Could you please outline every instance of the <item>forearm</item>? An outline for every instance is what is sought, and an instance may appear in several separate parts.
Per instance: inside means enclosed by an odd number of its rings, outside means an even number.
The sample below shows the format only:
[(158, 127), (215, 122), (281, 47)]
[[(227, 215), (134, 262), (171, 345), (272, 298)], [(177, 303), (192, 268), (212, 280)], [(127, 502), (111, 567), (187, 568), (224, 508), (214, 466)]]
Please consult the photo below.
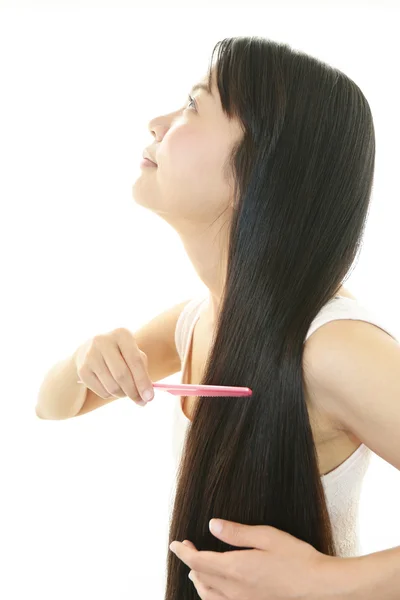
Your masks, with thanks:
[(400, 546), (362, 556), (349, 558), (329, 557), (326, 565), (327, 569), (320, 572), (321, 578), (318, 578), (318, 590), (316, 597), (321, 594), (321, 598), (332, 600), (400, 600)]
[(85, 400), (87, 391), (87, 387), (82, 384), (77, 383), (78, 378), (76, 369), (75, 358), (78, 348), (73, 355), (64, 360), (57, 363), (48, 371), (40, 387), (36, 407), (36, 413), (38, 417), (45, 419), (58, 420), (70, 418), (75, 415), (79, 411)]
[(349, 600), (358, 600), (358, 598), (365, 600), (400, 600), (400, 546), (388, 549), (359, 557), (359, 571), (357, 576), (357, 580), (359, 585), (359, 591), (353, 596), (349, 596)]

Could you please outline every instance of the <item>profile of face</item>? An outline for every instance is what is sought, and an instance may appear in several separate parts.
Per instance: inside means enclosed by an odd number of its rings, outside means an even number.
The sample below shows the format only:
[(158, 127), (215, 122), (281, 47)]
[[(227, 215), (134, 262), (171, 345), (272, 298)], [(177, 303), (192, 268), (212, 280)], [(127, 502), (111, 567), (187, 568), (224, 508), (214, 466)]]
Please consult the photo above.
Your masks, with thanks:
[[(152, 119), (149, 124), (149, 128), (154, 137), (154, 144), (146, 147), (158, 167), (141, 167), (141, 174), (132, 186), (132, 194), (136, 202), (158, 214), (175, 228), (179, 232), (188, 234), (194, 226), (207, 225), (215, 221), (224, 210), (229, 210), (233, 200), (233, 183), (232, 176), (226, 172), (225, 165), (234, 144), (243, 137), (243, 129), (236, 119), (229, 120), (222, 109), (214, 72), (211, 91), (212, 95), (208, 94), (206, 89), (197, 88), (192, 90), (192, 99), (183, 107), (174, 112)], [(207, 81), (205, 77), (200, 83), (205, 85)], [(228, 217), (225, 211), (224, 220)]]

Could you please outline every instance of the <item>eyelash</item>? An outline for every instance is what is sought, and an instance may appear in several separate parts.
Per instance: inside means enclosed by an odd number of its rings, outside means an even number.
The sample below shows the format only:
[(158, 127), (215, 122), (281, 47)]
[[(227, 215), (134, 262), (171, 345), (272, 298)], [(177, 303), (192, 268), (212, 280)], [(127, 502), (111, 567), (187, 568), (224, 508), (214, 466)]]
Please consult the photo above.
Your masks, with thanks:
[(195, 101), (192, 96), (188, 95), (188, 102), (189, 104), (193, 102), (195, 106), (196, 109), (196, 105)]

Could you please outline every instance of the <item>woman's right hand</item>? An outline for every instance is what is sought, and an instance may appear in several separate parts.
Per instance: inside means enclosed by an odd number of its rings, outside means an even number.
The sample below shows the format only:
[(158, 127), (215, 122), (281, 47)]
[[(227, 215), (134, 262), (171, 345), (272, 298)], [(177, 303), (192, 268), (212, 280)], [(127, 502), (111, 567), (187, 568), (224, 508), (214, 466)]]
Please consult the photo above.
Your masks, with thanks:
[[(154, 389), (147, 370), (148, 362), (147, 355), (140, 350), (132, 333), (127, 328), (118, 328), (107, 334), (97, 335), (81, 345), (76, 354), (76, 366), (79, 379), (78, 383), (82, 383), (102, 398), (106, 399), (113, 396), (119, 398), (127, 396), (141, 406), (145, 406), (154, 396)], [(146, 399), (143, 395), (146, 390), (150, 390), (151, 396)]]

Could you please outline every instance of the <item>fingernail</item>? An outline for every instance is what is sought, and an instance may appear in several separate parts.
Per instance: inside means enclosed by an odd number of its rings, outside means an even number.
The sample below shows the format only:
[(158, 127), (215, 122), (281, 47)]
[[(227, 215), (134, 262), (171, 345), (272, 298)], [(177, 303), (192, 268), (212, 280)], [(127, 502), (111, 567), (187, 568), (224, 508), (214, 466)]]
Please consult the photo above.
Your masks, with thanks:
[(217, 519), (214, 518), (210, 520), (209, 525), (211, 532), (218, 534), (222, 532), (222, 528), (223, 526), (221, 521)]
[(191, 570), (188, 575), (188, 578), (193, 581), (192, 572)]
[(142, 397), (146, 402), (151, 401), (153, 397), (153, 391), (148, 389), (143, 392)]

